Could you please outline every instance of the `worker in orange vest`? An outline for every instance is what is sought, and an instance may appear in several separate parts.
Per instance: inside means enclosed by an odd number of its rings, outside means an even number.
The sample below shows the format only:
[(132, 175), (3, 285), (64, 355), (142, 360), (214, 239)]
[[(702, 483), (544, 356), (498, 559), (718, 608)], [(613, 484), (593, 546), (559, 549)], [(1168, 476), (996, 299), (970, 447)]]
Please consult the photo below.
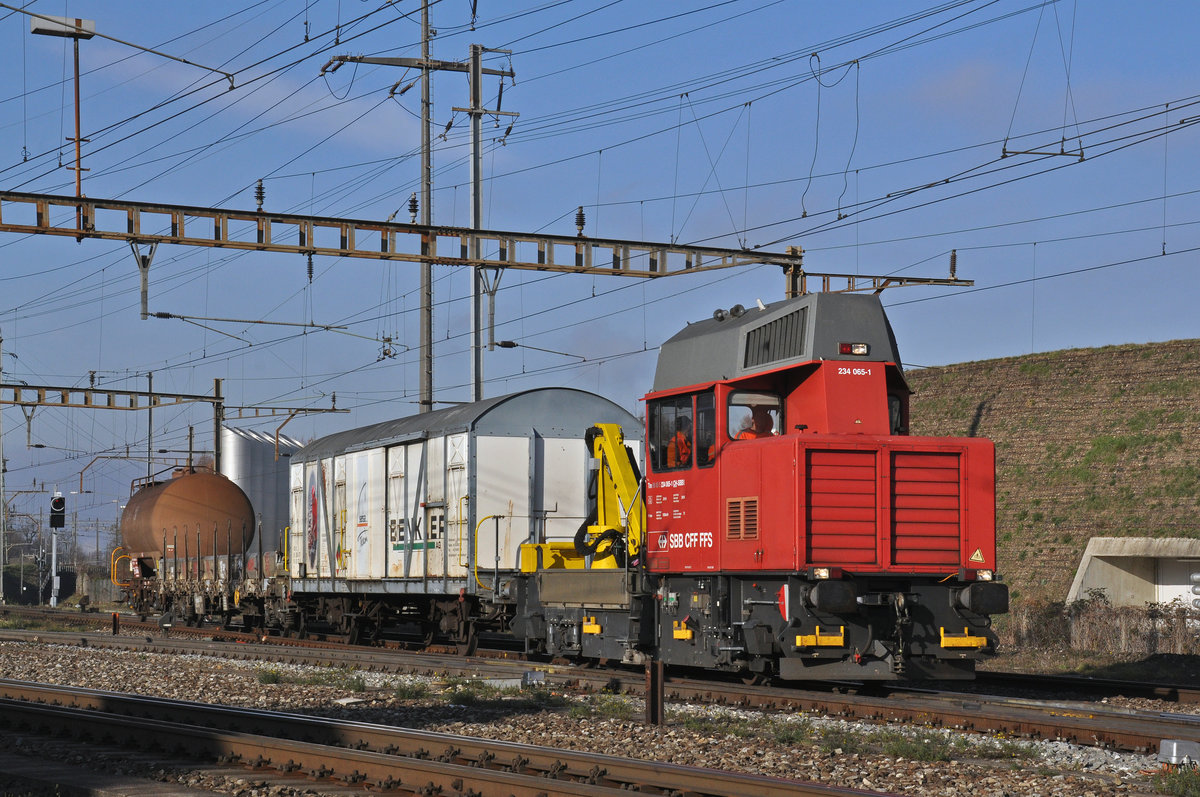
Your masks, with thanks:
[(683, 416), (676, 419), (676, 431), (667, 445), (667, 466), (671, 468), (680, 467), (688, 467), (691, 463), (692, 450), (691, 431), (691, 422), (689, 417)]
[(751, 406), (751, 415), (747, 427), (740, 431), (736, 437), (737, 440), (743, 440), (756, 439), (773, 436), (773, 422), (768, 407), (756, 406)]

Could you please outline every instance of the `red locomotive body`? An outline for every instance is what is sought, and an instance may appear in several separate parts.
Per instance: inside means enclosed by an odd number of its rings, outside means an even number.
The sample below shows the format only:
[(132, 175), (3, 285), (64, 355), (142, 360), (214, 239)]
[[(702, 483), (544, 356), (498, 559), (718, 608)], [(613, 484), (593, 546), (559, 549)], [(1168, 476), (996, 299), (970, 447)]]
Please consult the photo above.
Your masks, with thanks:
[[(663, 657), (714, 667), (742, 659), (765, 673), (794, 677), (964, 677), (973, 672), (973, 661), (995, 644), (987, 615), (1007, 610), (1007, 589), (995, 581), (994, 449), (990, 440), (907, 436), (909, 394), (890, 328), (877, 297), (818, 293), (749, 312), (732, 312), (689, 327), (663, 345), (654, 390), (647, 396), (646, 569), (662, 578), (661, 609), (676, 619), (664, 624)], [(702, 651), (696, 641), (708, 636), (715, 642)]]
[(652, 474), (647, 483), (649, 530), (647, 541), (648, 570), (659, 573), (719, 571), (794, 571), (820, 567), (879, 573), (935, 572), (956, 575), (960, 569), (994, 570), (994, 459), (991, 441), (868, 436), (852, 441), (833, 435), (799, 435), (761, 441), (730, 441), (709, 472)]

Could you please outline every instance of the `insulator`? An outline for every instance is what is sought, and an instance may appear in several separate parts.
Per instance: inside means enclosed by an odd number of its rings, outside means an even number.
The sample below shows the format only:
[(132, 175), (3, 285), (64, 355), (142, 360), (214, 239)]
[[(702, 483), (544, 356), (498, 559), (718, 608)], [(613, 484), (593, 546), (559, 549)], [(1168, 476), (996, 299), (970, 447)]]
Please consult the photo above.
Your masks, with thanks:
[(419, 205), (416, 192), (413, 192), (408, 202), (408, 208), (411, 219), (411, 223), (416, 223), (417, 213), (418, 215)]
[(256, 184), (255, 193), (255, 197), (257, 205), (257, 210), (261, 212), (262, 210), (263, 204), (265, 197), (265, 190), (263, 185), (263, 181), (259, 179)]
[(313, 277), (314, 273), (313, 264), (312, 254), (310, 252), (307, 256), (307, 273), (308, 283), (311, 285), (313, 281)]
[(585, 224), (585, 214), (582, 206), (579, 206), (575, 217), (575, 222), (579, 237), (583, 237), (583, 231)]
[(952, 249), (950, 256), (950, 279), (956, 279), (956, 272), (957, 258), (956, 249)]

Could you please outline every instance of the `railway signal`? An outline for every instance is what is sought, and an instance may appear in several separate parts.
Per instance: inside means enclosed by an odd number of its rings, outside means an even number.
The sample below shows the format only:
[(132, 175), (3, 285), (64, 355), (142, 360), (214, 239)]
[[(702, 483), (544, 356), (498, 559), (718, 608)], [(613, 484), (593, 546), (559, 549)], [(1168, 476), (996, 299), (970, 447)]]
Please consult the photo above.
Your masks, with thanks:
[(50, 508), (50, 528), (54, 529), (65, 528), (65, 499), (60, 493), (56, 493), (51, 499)]
[[(1190, 575), (1190, 580), (1192, 584), (1191, 590), (1194, 595), (1200, 596), (1200, 576), (1200, 572), (1192, 572)], [(1197, 597), (1192, 600), (1193, 608), (1200, 609), (1200, 597)]]

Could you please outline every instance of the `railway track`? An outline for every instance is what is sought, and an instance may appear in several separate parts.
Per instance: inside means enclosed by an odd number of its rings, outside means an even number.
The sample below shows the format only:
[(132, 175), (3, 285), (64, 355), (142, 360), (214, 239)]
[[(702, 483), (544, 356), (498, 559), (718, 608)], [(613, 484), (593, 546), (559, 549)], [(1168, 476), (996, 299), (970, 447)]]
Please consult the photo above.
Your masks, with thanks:
[(186, 756), (207, 763), (239, 764), (259, 772), (272, 771), (290, 779), (301, 773), (314, 782), (399, 793), (451, 795), (507, 794), (532, 797), (551, 794), (613, 795), (630, 793), (746, 797), (861, 795), (869, 792), (753, 775), (658, 763), (559, 749), (554, 749), (334, 719), (160, 699), (86, 689), (5, 680), (0, 682), (0, 721), (12, 728), (80, 739), (112, 737), (139, 749)]
[[(208, 625), (193, 626), (174, 624), (163, 625), (159, 620), (142, 620), (138, 615), (122, 612), (73, 612), (40, 607), (4, 606), (0, 608), (0, 618), (24, 618), (38, 622), (65, 625), (95, 630), (111, 628), (113, 635), (123, 632), (134, 632), (159, 637), (262, 644), (280, 648), (341, 650), (414, 651), (460, 655), (457, 646), (387, 640), (377, 645), (367, 646), (350, 646), (346, 637), (322, 634), (300, 637), (263, 634)], [(480, 650), (477, 656), (504, 659), (519, 659), (523, 656), (510, 648), (498, 647)]]
[[(1053, 675), (981, 670), (976, 673), (973, 689), (977, 692), (988, 689), (1041, 691), (1080, 700), (1097, 700), (1114, 697), (1139, 698), (1189, 705), (1200, 705), (1200, 687), (1176, 683), (1120, 680), (1077, 675)], [(322, 637), (299, 639), (290, 637), (264, 636), (214, 627), (172, 626), (167, 633), (157, 622), (141, 622), (135, 615), (118, 614), (116, 628), (147, 634), (159, 640), (191, 639), (259, 644), (288, 649), (347, 651), (346, 643)], [(0, 606), (0, 617), (23, 617), (95, 629), (108, 627), (112, 622), (110, 613), (83, 613), (34, 607)], [(354, 664), (368, 670), (377, 666), (387, 671), (395, 660), (392, 654), (383, 651), (403, 651), (409, 648), (402, 644), (391, 644), (378, 647), (354, 647)], [(520, 655), (508, 650), (480, 649), (473, 658), (523, 660)], [(298, 656), (287, 663), (308, 663), (341, 666), (340, 657)], [(453, 648), (435, 646), (422, 649), (423, 655), (444, 655), (454, 657), (445, 661), (452, 662), (460, 658)], [(905, 688), (878, 683), (871, 688), (883, 691), (897, 691)], [(848, 684), (847, 688), (858, 689), (859, 684)]]
[(1038, 689), (1052, 691), (1062, 694), (1076, 694), (1087, 699), (1098, 699), (1108, 697), (1142, 698), (1177, 703), (1183, 705), (1200, 705), (1200, 687), (1169, 683), (1140, 682), (1072, 675), (1042, 675), (1032, 676), (1022, 673), (979, 671), (976, 675), (975, 684), (982, 688), (991, 687), (1017, 689), (1029, 688), (1030, 679), (1035, 677)]
[[(895, 686), (859, 691), (852, 687), (840, 690), (741, 685), (673, 675), (666, 679), (664, 690), (667, 701), (729, 705), (752, 709), (802, 711), (850, 719), (897, 723), (1054, 740), (1134, 752), (1154, 752), (1163, 738), (1200, 741), (1200, 715), (1125, 711), (1081, 701), (1053, 700)], [(409, 653), (371, 648), (349, 648), (336, 644), (310, 646), (218, 641), (207, 638), (120, 637), (64, 632), (36, 632), (0, 631), (0, 638), (133, 649), (145, 652), (190, 654), (329, 667), (351, 667), (365, 671), (520, 680), (531, 670), (547, 683), (593, 691), (618, 691), (633, 695), (644, 695), (645, 675), (627, 670), (592, 670), (564, 665), (430, 653)], [(1195, 703), (1198, 690), (1174, 686), (1141, 684), (1058, 677), (1053, 688), (1060, 692), (1068, 686), (1081, 690), (1095, 684), (1100, 691), (1080, 694), (1119, 694)], [(1009, 687), (1021, 684), (1013, 674), (1003, 679)], [(997, 683), (993, 673), (984, 683)]]

